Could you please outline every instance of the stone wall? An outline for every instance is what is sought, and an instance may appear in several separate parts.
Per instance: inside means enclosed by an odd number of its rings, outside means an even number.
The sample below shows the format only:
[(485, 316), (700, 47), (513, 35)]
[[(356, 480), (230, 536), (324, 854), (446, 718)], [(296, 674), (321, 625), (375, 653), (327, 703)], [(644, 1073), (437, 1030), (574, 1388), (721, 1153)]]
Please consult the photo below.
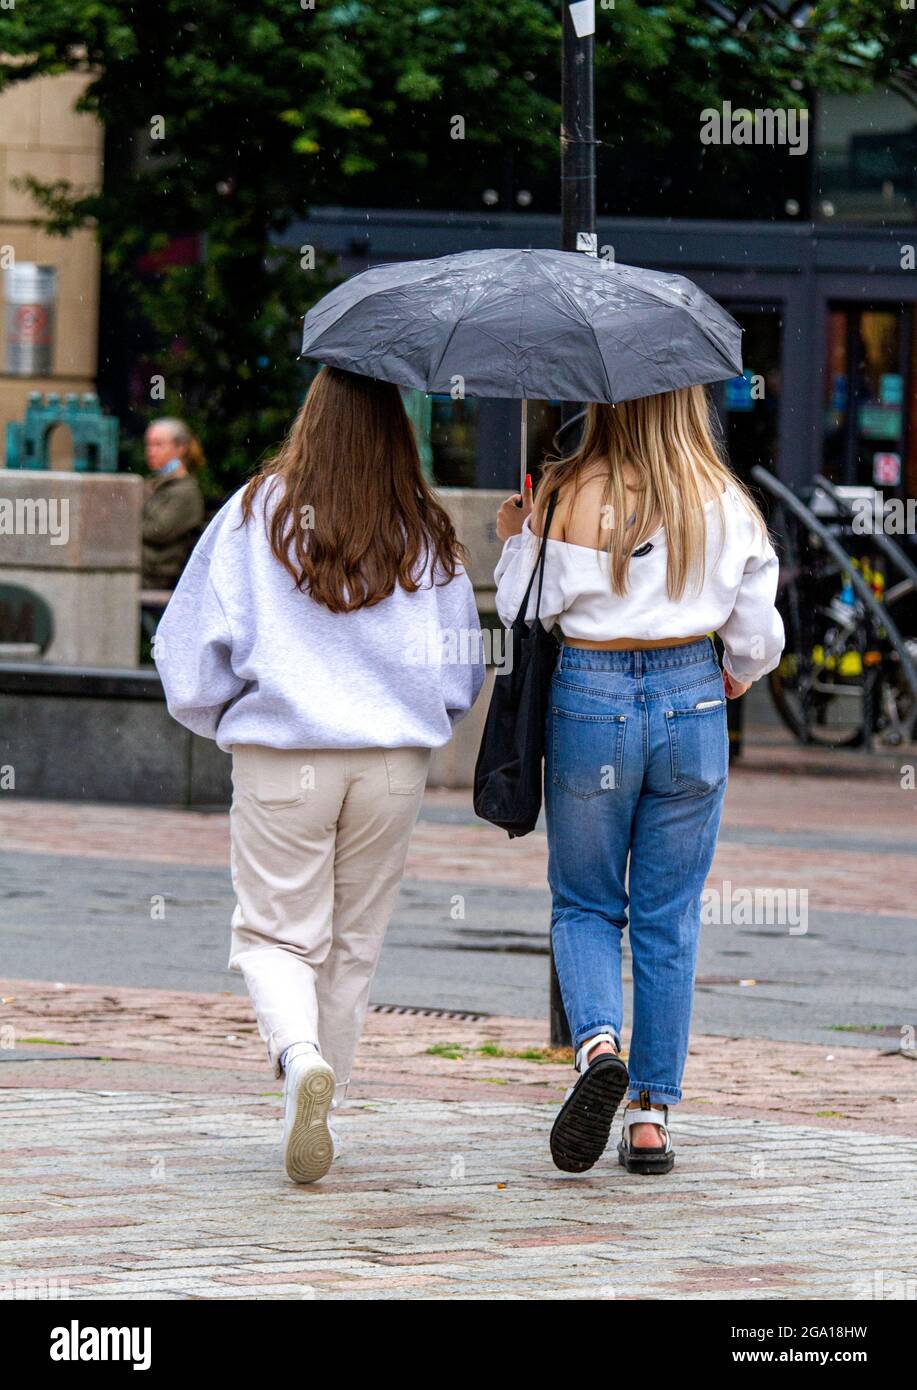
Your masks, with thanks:
[(0, 469), (0, 584), (22, 586), (42, 596), (53, 610), (54, 635), (42, 658), (45, 663), (64, 666), (135, 668), (139, 649), (140, 523), (143, 489), (141, 477), (131, 474), (82, 474)]

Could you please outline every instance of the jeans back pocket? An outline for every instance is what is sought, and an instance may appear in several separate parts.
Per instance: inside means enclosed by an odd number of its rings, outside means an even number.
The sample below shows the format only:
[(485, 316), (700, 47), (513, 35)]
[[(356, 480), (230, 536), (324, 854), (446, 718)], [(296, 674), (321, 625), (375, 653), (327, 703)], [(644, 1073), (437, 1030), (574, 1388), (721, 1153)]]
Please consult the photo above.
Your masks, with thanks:
[(676, 788), (700, 795), (713, 791), (725, 781), (728, 773), (728, 735), (724, 698), (701, 700), (697, 706), (683, 709), (667, 708), (665, 714), (670, 746), (672, 781)]
[(614, 790), (621, 785), (627, 718), (623, 713), (602, 715), (569, 711), (555, 705), (552, 709), (552, 774), (554, 784), (580, 799), (589, 799)]

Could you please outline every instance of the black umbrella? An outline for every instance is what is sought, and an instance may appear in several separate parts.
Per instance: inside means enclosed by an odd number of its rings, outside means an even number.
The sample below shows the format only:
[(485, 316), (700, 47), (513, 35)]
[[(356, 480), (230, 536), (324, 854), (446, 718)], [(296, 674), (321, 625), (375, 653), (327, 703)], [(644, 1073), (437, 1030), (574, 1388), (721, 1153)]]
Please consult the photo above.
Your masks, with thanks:
[(434, 259), (384, 264), (365, 271), (334, 288), (305, 316), (302, 355), (361, 374), (428, 392), (501, 398), (617, 402), (741, 375), (741, 328), (725, 310), (685, 277), (554, 250), (497, 249), (466, 252)]

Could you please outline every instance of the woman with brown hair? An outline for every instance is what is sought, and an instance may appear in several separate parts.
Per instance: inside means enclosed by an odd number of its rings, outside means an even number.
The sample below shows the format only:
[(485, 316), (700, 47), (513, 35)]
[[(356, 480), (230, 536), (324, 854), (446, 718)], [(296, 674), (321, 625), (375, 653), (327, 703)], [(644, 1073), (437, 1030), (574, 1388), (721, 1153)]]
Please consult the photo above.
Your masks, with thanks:
[(285, 1075), (284, 1164), (291, 1180), (308, 1183), (326, 1174), (336, 1150), (327, 1112), (346, 1092), (384, 934), (399, 888), (410, 834), (419, 810), (432, 749), (445, 743), (478, 694), (483, 678), (482, 642), (473, 595), (452, 523), (423, 478), (412, 430), (396, 386), (328, 367), (320, 370), (280, 451), (218, 513), (200, 540), (160, 624), (154, 653), (173, 718), (232, 753), (231, 858), (236, 897), (229, 965), (245, 978), (275, 1076)]

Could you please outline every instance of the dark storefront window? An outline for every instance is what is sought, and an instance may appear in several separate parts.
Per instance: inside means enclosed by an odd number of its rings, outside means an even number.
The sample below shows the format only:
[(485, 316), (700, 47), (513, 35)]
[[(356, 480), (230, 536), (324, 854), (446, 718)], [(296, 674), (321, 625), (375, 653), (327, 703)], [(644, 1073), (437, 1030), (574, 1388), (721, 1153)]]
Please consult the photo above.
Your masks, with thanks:
[(478, 403), (476, 399), (453, 400), (449, 395), (435, 394), (430, 397), (431, 411), (429, 438), (432, 454), (432, 471), (434, 480), (439, 486), (454, 487), (473, 487), (476, 480), (475, 460), (477, 441)]
[(913, 484), (913, 463), (905, 455), (909, 437), (913, 443), (914, 432), (908, 422), (909, 380), (912, 371), (911, 312), (907, 306), (834, 305), (829, 313), (826, 352), (823, 467), (827, 477), (840, 484), (875, 485), (891, 495), (906, 490), (908, 471)]
[(567, 432), (559, 442), (559, 452), (555, 445), (555, 436), (561, 424), (561, 406), (559, 402), (539, 402), (529, 402), (528, 413), (528, 469), (536, 480), (541, 467), (547, 459), (570, 453), (578, 445), (580, 435), (579, 426)]
[(752, 468), (758, 465), (776, 473), (777, 436), (781, 389), (781, 352), (783, 321), (777, 307), (726, 305), (744, 330), (742, 347), (744, 375), (717, 385), (713, 393), (724, 431), (730, 464), (741, 479), (749, 482)]
[[(437, 486), (452, 487), (490, 486), (510, 490), (518, 488), (520, 473), (519, 430), (520, 402), (470, 398), (455, 401), (445, 394), (429, 397), (431, 403), (428, 433), (432, 476)], [(536, 481), (546, 458), (554, 454), (554, 435), (560, 424), (560, 407), (558, 403), (530, 400), (528, 404), (528, 432), (527, 447), (528, 469)], [(573, 440), (568, 437), (563, 444), (564, 452), (572, 446)], [(485, 457), (497, 451), (499, 458)], [(489, 417), (489, 430), (483, 419)]]
[(904, 474), (904, 489), (907, 497), (917, 497), (917, 334), (913, 329), (913, 309), (911, 309), (910, 349), (906, 387), (907, 417), (905, 426), (906, 438), (906, 458)]
[(815, 127), (815, 168), (816, 192), (813, 211), (816, 219), (883, 223), (912, 222), (917, 200), (917, 120), (913, 106), (899, 94), (879, 89), (871, 93), (843, 94), (819, 97)]

